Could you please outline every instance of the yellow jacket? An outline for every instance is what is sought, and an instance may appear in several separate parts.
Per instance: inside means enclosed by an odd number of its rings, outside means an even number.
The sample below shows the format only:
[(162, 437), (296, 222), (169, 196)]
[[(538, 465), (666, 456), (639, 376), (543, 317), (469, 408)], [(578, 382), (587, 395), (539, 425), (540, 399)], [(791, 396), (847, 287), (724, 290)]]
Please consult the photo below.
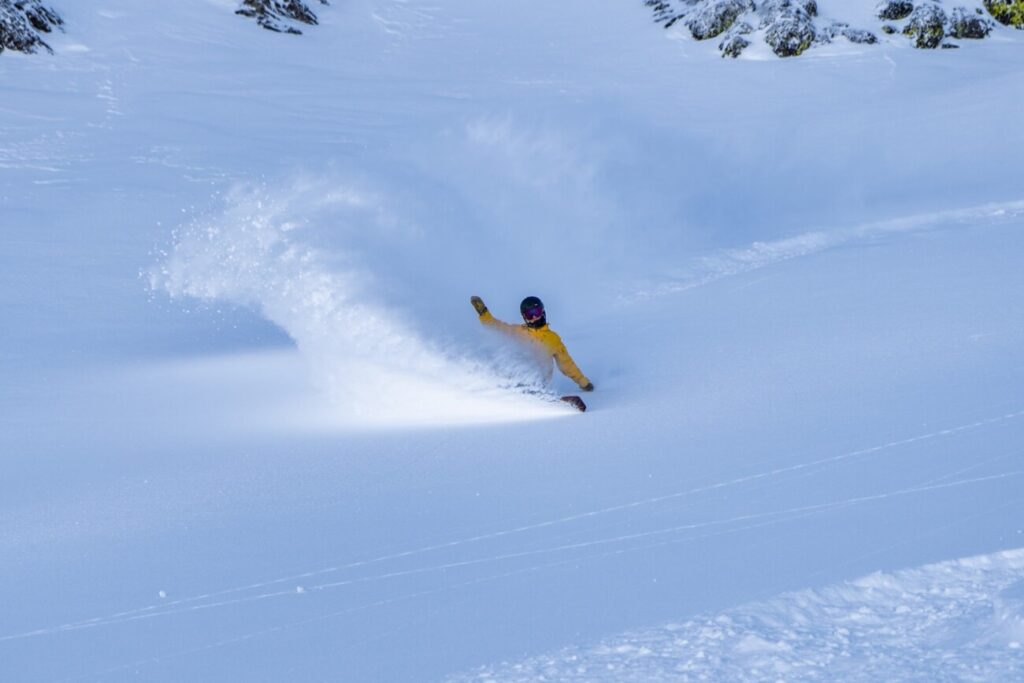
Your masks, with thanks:
[(550, 361), (553, 358), (560, 371), (583, 388), (591, 384), (590, 380), (581, 372), (569, 354), (559, 335), (549, 328), (546, 324), (538, 328), (531, 328), (524, 324), (520, 325), (510, 324), (497, 319), (491, 314), (489, 310), (485, 310), (479, 317), (483, 324), (500, 330), (512, 336), (530, 343), (534, 348), (545, 365), (544, 369), (546, 378), (550, 378), (552, 372)]

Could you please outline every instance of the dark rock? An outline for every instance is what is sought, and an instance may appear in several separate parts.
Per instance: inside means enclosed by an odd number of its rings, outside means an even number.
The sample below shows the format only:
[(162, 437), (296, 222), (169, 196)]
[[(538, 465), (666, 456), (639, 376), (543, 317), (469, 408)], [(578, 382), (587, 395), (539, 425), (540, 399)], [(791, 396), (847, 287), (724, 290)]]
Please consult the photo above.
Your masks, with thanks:
[(943, 43), (941, 46), (942, 49), (959, 49), (960, 46), (955, 44), (949, 43)]
[(895, 21), (901, 20), (909, 16), (914, 9), (913, 3), (907, 0), (885, 0), (880, 2), (877, 8), (877, 16), (882, 19), (886, 20)]
[(897, 29), (891, 25), (887, 24), (882, 26), (882, 32), (891, 35), (897, 33)]
[(949, 20), (949, 35), (954, 38), (961, 39), (982, 39), (988, 36), (994, 26), (992, 22), (982, 16), (971, 14), (963, 7), (952, 10)]
[(947, 19), (944, 11), (936, 4), (925, 4), (916, 8), (910, 16), (910, 20), (903, 30), (904, 34), (914, 39), (915, 47), (922, 49), (935, 49), (941, 44), (945, 34), (945, 26)]
[(52, 53), (52, 50), (39, 33), (48, 33), (63, 26), (63, 21), (55, 11), (43, 4), (41, 0), (0, 0), (0, 52), (7, 49), (33, 54), (42, 48)]
[[(309, 25), (318, 25), (318, 19), (315, 13), (307, 6), (303, 0), (243, 0), (242, 5), (236, 12), (236, 14), (257, 19), (258, 24), (264, 28), (276, 32), (295, 34), (301, 34), (301, 30), (291, 25), (291, 21)], [(320, 4), (327, 5), (329, 0), (319, 0)]]
[(654, 14), (654, 19), (656, 23), (663, 24), (667, 29), (677, 21), (680, 16), (675, 10), (671, 3), (664, 0), (645, 0), (645, 5), (651, 8)]
[(46, 33), (51, 33), (53, 29), (63, 27), (64, 22), (60, 16), (52, 9), (43, 5), (40, 0), (20, 0), (14, 3), (16, 8), (21, 9), (24, 13), (26, 18), (35, 30)]
[(1002, 24), (1020, 29), (1024, 29), (1024, 0), (984, 0), (984, 6), (993, 17)]

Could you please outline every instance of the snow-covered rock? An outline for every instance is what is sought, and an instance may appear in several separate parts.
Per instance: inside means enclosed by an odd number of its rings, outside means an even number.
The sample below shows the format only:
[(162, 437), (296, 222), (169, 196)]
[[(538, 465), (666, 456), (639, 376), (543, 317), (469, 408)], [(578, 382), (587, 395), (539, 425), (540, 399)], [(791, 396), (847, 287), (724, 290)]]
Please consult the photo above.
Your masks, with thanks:
[(844, 22), (834, 22), (823, 29), (819, 29), (817, 33), (817, 42), (822, 43), (830, 42), (840, 36), (844, 37), (852, 43), (863, 44), (872, 44), (876, 43), (878, 39), (876, 35), (869, 31), (861, 29), (852, 28)]
[(762, 19), (761, 26), (766, 29), (765, 40), (777, 56), (786, 57), (799, 55), (815, 41), (817, 34), (813, 20), (817, 13), (817, 3), (813, 0), (765, 0), (758, 9)]
[[(318, 19), (316, 15), (303, 0), (243, 0), (242, 5), (235, 13), (240, 15), (255, 18), (260, 26), (271, 31), (298, 35), (302, 32), (292, 24), (296, 22), (309, 25), (318, 25)], [(329, 0), (319, 0), (320, 4), (327, 5)]]
[(948, 33), (951, 37), (959, 39), (981, 39), (987, 37), (994, 27), (993, 22), (980, 14), (980, 10), (973, 12), (961, 6), (952, 10), (949, 19)]
[(1024, 29), (1024, 0), (984, 0), (984, 5), (989, 12), (996, 20), (1005, 25), (1012, 26), (1019, 29)]
[(908, 0), (884, 0), (877, 6), (877, 16), (881, 19), (893, 21), (902, 20), (909, 16), (914, 9), (913, 3)]
[(958, 6), (947, 13), (937, 1), (919, 4), (910, 14), (908, 22), (901, 31), (913, 40), (915, 47), (926, 49), (959, 47), (953, 43), (943, 42), (944, 38), (961, 39), (982, 39), (987, 37), (995, 26), (993, 21), (985, 17), (981, 8), (970, 9)]
[(42, 38), (41, 33), (49, 33), (63, 25), (61, 17), (52, 9), (43, 4), (40, 0), (0, 0), (0, 52), (7, 49), (29, 53), (34, 53), (40, 48), (52, 52), (49, 46)]
[(653, 10), (655, 21), (669, 29), (678, 22), (685, 26), (695, 40), (704, 40), (722, 36), (718, 46), (723, 56), (738, 57), (753, 41), (749, 36), (756, 31), (779, 57), (798, 56), (812, 45), (830, 42), (838, 35), (858, 43), (872, 43), (878, 40), (870, 31), (850, 27), (847, 23), (818, 21), (818, 6), (816, 0), (645, 0), (645, 4)]
[(903, 33), (912, 39), (916, 47), (924, 49), (933, 49), (940, 46), (945, 35), (945, 29), (948, 19), (942, 8), (936, 4), (928, 3), (916, 7), (910, 16), (909, 21), (903, 29)]
[(754, 29), (748, 22), (738, 22), (733, 25), (723, 38), (718, 47), (721, 52), (723, 57), (738, 57), (742, 52), (746, 48), (750, 45), (750, 41), (745, 37), (752, 33)]
[(671, 1), (661, 0), (644, 0), (646, 6), (652, 8), (655, 22), (664, 25), (668, 27), (677, 20), (678, 15)]
[(737, 33), (728, 35), (718, 44), (723, 57), (727, 56), (735, 58), (741, 54), (744, 49), (748, 47), (751, 43), (741, 34)]
[(798, 56), (812, 45), (816, 36), (813, 24), (807, 19), (798, 15), (787, 15), (779, 18), (771, 23), (766, 30), (765, 40), (776, 55), (783, 57)]
[[(718, 47), (723, 56), (737, 57), (755, 40), (760, 38), (780, 57), (798, 56), (813, 46), (828, 44), (841, 37), (858, 44), (878, 43), (878, 35), (874, 30), (853, 26), (841, 16), (820, 16), (817, 0), (645, 0), (645, 4), (653, 10), (655, 21), (668, 29), (678, 23), (686, 27), (695, 40), (705, 40), (721, 36)], [(980, 39), (988, 37), (996, 26), (979, 3), (950, 8), (943, 0), (881, 0), (875, 5), (874, 16), (886, 22), (877, 28), (884, 34), (893, 36), (900, 33), (909, 37), (916, 48), (959, 47), (946, 39)], [(1024, 29), (1024, 0), (984, 0), (984, 6), (993, 17), (1004, 24)], [(752, 24), (756, 29), (737, 33), (732, 27)], [(836, 12), (841, 4), (830, 8)], [(756, 32), (757, 38), (749, 36)]]
[(700, 6), (686, 18), (686, 25), (695, 39), (704, 40), (719, 36), (732, 26), (742, 13), (754, 10), (754, 4), (749, 0), (723, 0), (720, 2), (710, 3)]

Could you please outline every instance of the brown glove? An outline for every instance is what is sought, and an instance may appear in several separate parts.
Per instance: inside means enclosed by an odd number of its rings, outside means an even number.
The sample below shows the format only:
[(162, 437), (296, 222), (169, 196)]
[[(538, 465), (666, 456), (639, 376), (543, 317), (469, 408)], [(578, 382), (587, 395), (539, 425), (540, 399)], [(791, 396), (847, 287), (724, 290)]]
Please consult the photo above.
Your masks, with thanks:
[(488, 310), (486, 306), (481, 298), (477, 296), (472, 296), (470, 300), (474, 308), (478, 314), (482, 316)]

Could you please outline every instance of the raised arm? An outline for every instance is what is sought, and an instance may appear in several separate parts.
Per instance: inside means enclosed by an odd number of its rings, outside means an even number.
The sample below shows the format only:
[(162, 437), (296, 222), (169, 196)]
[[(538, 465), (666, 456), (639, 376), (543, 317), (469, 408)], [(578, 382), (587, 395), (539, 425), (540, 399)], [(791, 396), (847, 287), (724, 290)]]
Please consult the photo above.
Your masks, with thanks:
[(476, 296), (472, 296), (470, 300), (479, 317), (481, 323), (488, 326), (498, 329), (509, 334), (518, 335), (522, 334), (521, 326), (507, 323), (496, 318), (492, 315), (480, 297)]

